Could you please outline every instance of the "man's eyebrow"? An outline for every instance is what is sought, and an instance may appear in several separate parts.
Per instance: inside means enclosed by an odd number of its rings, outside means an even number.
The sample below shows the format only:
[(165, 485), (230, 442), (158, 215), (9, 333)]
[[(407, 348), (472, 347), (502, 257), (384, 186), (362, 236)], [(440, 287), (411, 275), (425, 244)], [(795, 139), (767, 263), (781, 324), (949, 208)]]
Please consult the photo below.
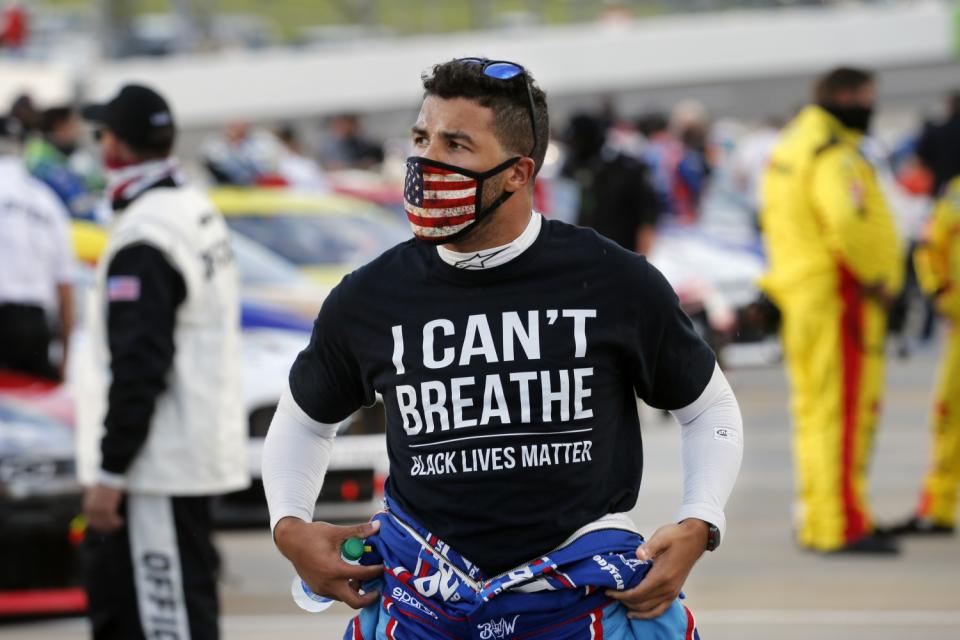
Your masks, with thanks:
[[(474, 139), (467, 133), (461, 130), (456, 130), (452, 131), (442, 131), (437, 135), (449, 141), (461, 141), (470, 144), (475, 144)], [(428, 132), (425, 128), (415, 125), (411, 129), (411, 134), (414, 136), (421, 136), (428, 137)]]
[(474, 139), (467, 133), (461, 130), (457, 130), (453, 131), (441, 131), (439, 135), (449, 141), (454, 141), (458, 140), (467, 142), (469, 144), (474, 144)]

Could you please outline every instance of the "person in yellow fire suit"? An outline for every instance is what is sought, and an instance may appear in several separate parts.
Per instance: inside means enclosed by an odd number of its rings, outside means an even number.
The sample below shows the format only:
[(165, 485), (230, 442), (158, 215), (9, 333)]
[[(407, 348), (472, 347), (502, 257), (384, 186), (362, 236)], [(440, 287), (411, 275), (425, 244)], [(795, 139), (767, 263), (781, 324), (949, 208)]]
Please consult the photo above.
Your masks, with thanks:
[(875, 101), (875, 86), (871, 72), (841, 67), (822, 76), (816, 84), (815, 103), (805, 107), (785, 130), (774, 151), (763, 181), (761, 224), (770, 266), (760, 285), (783, 312), (781, 333), (791, 387), (798, 511), (797, 534), (800, 547), (822, 552), (897, 553), (896, 539), (876, 533), (867, 503), (867, 468), (882, 395), (887, 308), (902, 286), (904, 261), (897, 231), (872, 166), (858, 148), (867, 130)]
[(951, 534), (955, 533), (960, 477), (960, 175), (947, 184), (929, 222), (924, 241), (913, 256), (920, 285), (924, 292), (933, 297), (936, 308), (951, 324), (939, 371), (932, 418), (933, 441), (931, 466), (926, 475), (916, 513), (905, 521), (889, 528), (891, 534)]

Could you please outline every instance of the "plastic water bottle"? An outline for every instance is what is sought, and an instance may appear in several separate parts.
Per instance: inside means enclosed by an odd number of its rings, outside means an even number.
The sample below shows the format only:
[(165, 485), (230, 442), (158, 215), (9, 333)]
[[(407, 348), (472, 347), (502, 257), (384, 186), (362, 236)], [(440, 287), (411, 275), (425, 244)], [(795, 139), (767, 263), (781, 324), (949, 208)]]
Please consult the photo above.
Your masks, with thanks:
[[(332, 605), (334, 600), (315, 594), (299, 576), (295, 575), (292, 582), (291, 591), (294, 602), (302, 609), (311, 613), (319, 613), (324, 611)], [(345, 540), (341, 547), (341, 558), (346, 562), (352, 564), (359, 564), (359, 559), (367, 548), (361, 538), (351, 537)]]
[(291, 591), (294, 602), (303, 610), (312, 613), (319, 613), (325, 611), (333, 604), (333, 600), (319, 595), (312, 592), (307, 584), (297, 575), (295, 575), (292, 582)]

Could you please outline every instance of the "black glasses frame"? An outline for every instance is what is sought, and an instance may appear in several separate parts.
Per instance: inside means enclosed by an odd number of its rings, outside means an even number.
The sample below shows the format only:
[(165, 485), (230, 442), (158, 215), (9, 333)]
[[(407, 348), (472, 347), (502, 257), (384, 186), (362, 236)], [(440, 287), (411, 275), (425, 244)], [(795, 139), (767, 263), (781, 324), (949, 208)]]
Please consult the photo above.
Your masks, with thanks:
[[(481, 72), (488, 77), (498, 80), (508, 81), (513, 79), (520, 75), (523, 77), (528, 99), (528, 109), (533, 137), (533, 147), (528, 155), (532, 158), (538, 147), (539, 141), (535, 112), (535, 104), (530, 84), (530, 80), (526, 70), (523, 66), (511, 61), (501, 60), (490, 60), (482, 58), (473, 57), (459, 58), (457, 61), (462, 63), (475, 64), (481, 65)], [(509, 77), (502, 77), (489, 73), (488, 69), (495, 65), (508, 65), (513, 67), (517, 70), (517, 74)]]

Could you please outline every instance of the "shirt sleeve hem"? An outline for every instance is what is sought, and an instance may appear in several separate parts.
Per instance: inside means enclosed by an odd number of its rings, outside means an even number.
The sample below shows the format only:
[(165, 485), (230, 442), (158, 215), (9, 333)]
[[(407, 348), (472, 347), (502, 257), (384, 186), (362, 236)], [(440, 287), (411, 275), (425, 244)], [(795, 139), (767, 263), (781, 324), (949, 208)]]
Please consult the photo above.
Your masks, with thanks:
[(116, 489), (124, 489), (126, 486), (126, 478), (125, 474), (112, 472), (105, 469), (100, 469), (97, 478), (98, 483)]
[(685, 407), (670, 411), (681, 425), (685, 425), (694, 420), (713, 404), (715, 399), (728, 388), (724, 377), (718, 363), (715, 362), (712, 374), (709, 380), (697, 399)]
[(294, 398), (288, 382), (286, 390), (281, 395), (278, 405), (277, 411), (282, 412), (295, 420), (300, 424), (306, 427), (316, 434), (326, 438), (331, 438), (335, 436), (339, 427), (339, 423), (324, 423), (311, 418), (299, 405)]
[(702, 520), (717, 527), (721, 535), (721, 540), (723, 540), (726, 532), (726, 522), (724, 513), (706, 504), (701, 503), (697, 504), (690, 504), (682, 506), (677, 516), (677, 522), (690, 518), (694, 518)]

